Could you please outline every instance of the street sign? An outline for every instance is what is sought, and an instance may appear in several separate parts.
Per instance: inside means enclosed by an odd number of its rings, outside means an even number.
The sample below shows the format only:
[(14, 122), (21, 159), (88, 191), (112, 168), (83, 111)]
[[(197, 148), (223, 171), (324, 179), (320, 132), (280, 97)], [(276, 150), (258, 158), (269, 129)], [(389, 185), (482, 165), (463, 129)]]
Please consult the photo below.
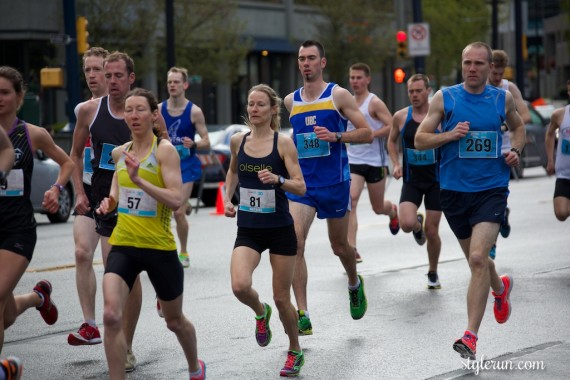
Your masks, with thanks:
[(408, 54), (410, 57), (421, 56), (426, 56), (430, 54), (430, 46), (429, 23), (409, 23), (408, 26)]
[(50, 41), (52, 44), (61, 45), (66, 45), (70, 43), (71, 41), (71, 39), (69, 35), (65, 34), (52, 34), (50, 37)]

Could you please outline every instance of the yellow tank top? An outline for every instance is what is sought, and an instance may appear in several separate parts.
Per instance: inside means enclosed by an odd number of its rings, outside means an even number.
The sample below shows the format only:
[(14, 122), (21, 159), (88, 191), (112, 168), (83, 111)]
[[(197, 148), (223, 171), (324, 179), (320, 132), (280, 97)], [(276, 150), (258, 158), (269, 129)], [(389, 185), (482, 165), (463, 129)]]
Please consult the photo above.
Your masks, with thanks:
[[(118, 221), (109, 240), (109, 244), (120, 246), (130, 246), (140, 248), (146, 248), (169, 251), (176, 250), (176, 244), (170, 225), (172, 210), (147, 194), (130, 180), (125, 163), (124, 156), (119, 159), (116, 169), (119, 187)], [(160, 167), (156, 158), (156, 153), (158, 146), (156, 137), (154, 137), (152, 148), (144, 159), (140, 160), (139, 176), (156, 186), (164, 188)], [(132, 143), (125, 149), (130, 150)]]

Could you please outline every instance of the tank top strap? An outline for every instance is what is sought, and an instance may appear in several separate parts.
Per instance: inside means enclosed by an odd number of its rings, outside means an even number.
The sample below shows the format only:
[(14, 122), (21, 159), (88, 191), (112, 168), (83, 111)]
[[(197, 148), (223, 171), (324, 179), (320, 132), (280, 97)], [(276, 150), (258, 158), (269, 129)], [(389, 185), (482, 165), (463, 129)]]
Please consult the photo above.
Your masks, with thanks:
[(244, 136), (240, 145), (240, 151), (243, 151), (246, 139), (251, 133), (251, 131), (250, 131), (248, 132), (244, 135)]

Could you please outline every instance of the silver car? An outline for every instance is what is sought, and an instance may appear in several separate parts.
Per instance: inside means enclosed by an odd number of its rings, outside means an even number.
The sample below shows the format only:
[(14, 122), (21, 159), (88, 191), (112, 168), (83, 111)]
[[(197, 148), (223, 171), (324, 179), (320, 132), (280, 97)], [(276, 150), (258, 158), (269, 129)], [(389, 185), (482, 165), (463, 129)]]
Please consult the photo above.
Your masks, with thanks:
[(34, 167), (31, 185), (31, 201), (35, 212), (38, 213), (46, 214), (51, 223), (65, 223), (69, 218), (72, 212), (74, 205), (74, 190), (71, 181), (65, 186), (63, 191), (59, 194), (59, 210), (55, 213), (48, 213), (42, 206), (44, 194), (57, 180), (60, 168), (56, 162), (46, 156), (43, 152), (38, 150), (34, 158)]

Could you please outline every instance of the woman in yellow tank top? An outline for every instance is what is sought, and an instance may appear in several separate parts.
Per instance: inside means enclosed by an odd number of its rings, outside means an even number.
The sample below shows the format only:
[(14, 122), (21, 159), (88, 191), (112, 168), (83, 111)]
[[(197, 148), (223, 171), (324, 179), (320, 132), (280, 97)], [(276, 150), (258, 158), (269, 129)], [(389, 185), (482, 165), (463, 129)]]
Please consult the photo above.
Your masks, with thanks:
[(122, 326), (123, 310), (134, 281), (141, 271), (146, 271), (156, 291), (168, 328), (175, 333), (186, 355), (191, 380), (205, 379), (205, 363), (197, 358), (196, 334), (193, 325), (182, 312), (184, 274), (182, 266), (178, 259), (175, 242), (170, 225), (172, 211), (182, 206), (180, 163), (178, 153), (169, 141), (157, 138), (153, 125), (159, 116), (157, 101), (152, 93), (143, 89), (134, 89), (127, 95), (125, 103), (125, 119), (132, 133), (132, 141), (114, 149), (113, 156), (116, 166), (109, 197), (102, 201), (96, 213), (105, 214), (117, 208), (119, 218), (109, 241), (113, 245), (107, 260), (103, 282), (105, 336), (104, 343), (111, 379), (124, 379), (124, 367), (127, 351), (127, 346)]

